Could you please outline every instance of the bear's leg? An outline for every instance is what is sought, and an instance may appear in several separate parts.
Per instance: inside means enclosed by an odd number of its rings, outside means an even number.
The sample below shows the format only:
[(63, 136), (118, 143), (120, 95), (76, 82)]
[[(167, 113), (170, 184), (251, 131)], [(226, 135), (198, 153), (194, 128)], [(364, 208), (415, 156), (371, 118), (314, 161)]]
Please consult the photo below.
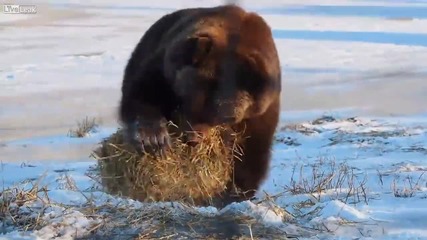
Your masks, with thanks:
[[(240, 159), (235, 158), (234, 173), (234, 185), (238, 191), (238, 195), (233, 197), (234, 201), (242, 201), (250, 199), (253, 197), (266, 177), (270, 166), (271, 152), (271, 148), (273, 143), (274, 135), (279, 119), (279, 100), (277, 100), (269, 107), (265, 113), (257, 117), (246, 120), (240, 128), (245, 129), (243, 142), (241, 145), (243, 152), (243, 156), (240, 156)], [(234, 192), (232, 187), (231, 191)]]
[(164, 78), (158, 65), (154, 57), (144, 64), (135, 75), (126, 75), (123, 82), (122, 93), (122, 98), (120, 103), (119, 112), (120, 119), (124, 126), (128, 141), (134, 145), (140, 150), (152, 153), (163, 153), (166, 149), (170, 147), (170, 137), (167, 130), (168, 115), (175, 107), (174, 95), (171, 87)]
[(259, 145), (255, 146), (254, 143), (248, 143), (245, 150), (244, 157), (240, 159), (235, 159), (234, 174), (234, 184), (238, 191), (238, 200), (247, 200), (253, 197), (267, 175), (269, 167), (270, 157), (270, 147), (265, 145), (265, 149), (260, 149)]

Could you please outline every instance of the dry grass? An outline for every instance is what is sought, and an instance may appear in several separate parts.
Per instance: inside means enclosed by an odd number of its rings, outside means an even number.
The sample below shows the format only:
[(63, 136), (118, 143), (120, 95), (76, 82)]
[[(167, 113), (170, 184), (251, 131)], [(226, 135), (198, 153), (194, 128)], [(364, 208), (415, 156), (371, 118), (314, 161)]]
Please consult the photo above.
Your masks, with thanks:
[(393, 180), (392, 185), (391, 187), (394, 195), (394, 196), (400, 198), (410, 198), (415, 196), (417, 192), (421, 190), (422, 186), (423, 179), (422, 178), (425, 172), (422, 172), (419, 177), (415, 180), (412, 176), (408, 176), (403, 179), (403, 183), (402, 186), (398, 186), (399, 184), (399, 179), (397, 175)]
[(145, 205), (145, 207), (139, 207), (124, 205), (106, 204), (96, 207), (94, 213), (89, 213), (104, 219), (101, 225), (90, 235), (81, 239), (133, 239), (137, 240), (156, 239), (234, 239), (238, 240), (249, 239), (285, 239), (292, 238), (286, 232), (276, 226), (268, 226), (263, 221), (252, 216), (248, 216), (235, 210), (228, 210), (218, 214), (206, 213), (202, 213), (191, 207), (181, 203), (167, 204), (160, 205), (155, 204)]
[[(0, 193), (0, 218), (4, 228), (13, 228), (22, 231), (38, 230), (46, 224), (42, 217), (44, 215), (46, 208), (44, 205), (48, 203), (48, 192), (47, 188), (38, 186), (41, 178), (33, 182), (29, 182), (33, 185), (28, 189), (17, 187), (5, 189)], [(40, 203), (40, 207), (25, 207), (27, 204), (31, 204), (37, 201)], [(41, 194), (44, 198), (40, 197)]]
[[(284, 239), (294, 238), (298, 236), (291, 236), (278, 226), (274, 226), (264, 223), (261, 216), (250, 216), (236, 209), (231, 209), (218, 213), (203, 213), (189, 205), (182, 203), (157, 203), (140, 205), (124, 200), (106, 198), (95, 204), (96, 200), (88, 196), (85, 203), (74, 205), (65, 205), (52, 203), (47, 195), (49, 189), (39, 187), (39, 180), (30, 181), (34, 186), (26, 190), (16, 187), (1, 192), (1, 200), (0, 217), (1, 221), (0, 230), (7, 232), (19, 230), (23, 232), (27, 231), (42, 230), (35, 234), (41, 238), (53, 235), (60, 238), (63, 231), (69, 231), (75, 240), (92, 239), (108, 239), (115, 240), (132, 239), (136, 240), (155, 239), (234, 239), (238, 240)], [(73, 217), (76, 212), (90, 221), (92, 224), (83, 229)], [(73, 179), (67, 176), (65, 189), (74, 188)], [(57, 213), (53, 219), (51, 215), (53, 210)]]
[[(195, 204), (212, 204), (212, 200), (220, 194), (226, 191), (227, 185), (231, 180), (233, 165), (233, 156), (241, 155), (241, 150), (238, 146), (238, 135), (230, 132), (222, 127), (217, 127), (209, 132), (196, 147), (191, 147), (181, 141), (180, 136), (172, 138), (172, 148), (167, 152), (164, 158), (147, 154), (143, 155), (138, 153), (135, 148), (124, 142), (122, 130), (118, 131), (103, 142), (101, 147), (95, 151), (94, 157), (98, 160), (99, 164), (102, 185), (106, 187), (108, 192), (115, 194), (121, 194), (144, 202), (161, 201), (177, 201)], [(223, 134), (228, 134), (233, 136), (230, 144), (222, 139)]]
[[(10, 188), (4, 189), (0, 193), (0, 234), (14, 231), (18, 231), (22, 233), (40, 230), (34, 234), (42, 239), (47, 239), (46, 236), (54, 236), (58, 238), (67, 231), (71, 231), (71, 237), (76, 239), (94, 232), (100, 227), (100, 216), (79, 214), (79, 212), (89, 211), (90, 208), (93, 212), (96, 207), (93, 204), (93, 199), (86, 197), (87, 203), (82, 206), (74, 205), (68, 205), (52, 201), (49, 196), (50, 189), (46, 186), (42, 186), (41, 183), (47, 175), (45, 174), (36, 179), (26, 180)], [(64, 182), (64, 186), (61, 188), (77, 192), (84, 196), (83, 192), (79, 191), (76, 187), (72, 178), (67, 175), (63, 175), (60, 180)], [(79, 217), (91, 222), (88, 226), (84, 227), (79, 224)], [(26, 186), (31, 183), (30, 187)]]
[(86, 136), (91, 132), (96, 131), (99, 125), (96, 119), (97, 118), (90, 118), (86, 117), (81, 121), (77, 122), (77, 128), (75, 129), (70, 129), (68, 133), (68, 136), (71, 137), (81, 138)]
[[(38, 186), (42, 178), (28, 182), (34, 185), (26, 190), (16, 187), (4, 190), (0, 195), (0, 216), (1, 222), (0, 229), (6, 232), (19, 230), (23, 232), (27, 231), (40, 230), (40, 238), (50, 236), (49, 230), (55, 236), (60, 238), (63, 231), (76, 230), (70, 236), (77, 240), (90, 239), (133, 239), (137, 240), (154, 239), (234, 239), (239, 240), (254, 239), (258, 240), (265, 239), (287, 239), (291, 237), (284, 230), (277, 227), (267, 225), (259, 218), (246, 215), (235, 210), (228, 210), (221, 213), (203, 213), (192, 207), (183, 203), (158, 203), (141, 205), (123, 200), (115, 201), (109, 197), (95, 205), (95, 199), (87, 197), (87, 203), (72, 206), (55, 204), (49, 200), (47, 188)], [(73, 213), (80, 213), (89, 220), (93, 222), (84, 229), (79, 226), (78, 221), (74, 223)], [(73, 179), (67, 176), (65, 189), (74, 188)], [(50, 215), (54, 209), (60, 210), (54, 218)]]
[(366, 184), (367, 180), (366, 174), (362, 180), (355, 172), (354, 169), (345, 163), (338, 164), (333, 160), (326, 161), (323, 159), (314, 164), (308, 166), (300, 165), (294, 165), (290, 183), (290, 185), (285, 186), (285, 190), (295, 195), (298, 194), (309, 194), (318, 201), (325, 195), (329, 197), (343, 201), (345, 203), (351, 203), (355, 204), (362, 201), (368, 204), (367, 188)]

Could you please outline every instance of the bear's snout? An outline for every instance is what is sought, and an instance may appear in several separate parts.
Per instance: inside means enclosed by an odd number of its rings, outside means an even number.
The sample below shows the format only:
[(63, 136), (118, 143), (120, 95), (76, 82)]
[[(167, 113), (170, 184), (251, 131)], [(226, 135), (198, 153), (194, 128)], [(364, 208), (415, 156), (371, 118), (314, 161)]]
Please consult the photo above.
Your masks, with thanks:
[(202, 125), (204, 126), (194, 126), (192, 130), (190, 131), (186, 131), (186, 132), (183, 137), (183, 142), (191, 146), (195, 146), (198, 145), (207, 134), (210, 128), (208, 126)]

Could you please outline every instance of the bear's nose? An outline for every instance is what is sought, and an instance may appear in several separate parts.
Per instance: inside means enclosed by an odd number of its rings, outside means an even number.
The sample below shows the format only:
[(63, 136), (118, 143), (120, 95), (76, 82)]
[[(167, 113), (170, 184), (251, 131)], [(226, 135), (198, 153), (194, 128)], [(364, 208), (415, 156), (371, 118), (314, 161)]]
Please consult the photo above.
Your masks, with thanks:
[(201, 141), (203, 137), (206, 133), (205, 131), (188, 131), (183, 137), (183, 142), (192, 147), (193, 147), (199, 144)]

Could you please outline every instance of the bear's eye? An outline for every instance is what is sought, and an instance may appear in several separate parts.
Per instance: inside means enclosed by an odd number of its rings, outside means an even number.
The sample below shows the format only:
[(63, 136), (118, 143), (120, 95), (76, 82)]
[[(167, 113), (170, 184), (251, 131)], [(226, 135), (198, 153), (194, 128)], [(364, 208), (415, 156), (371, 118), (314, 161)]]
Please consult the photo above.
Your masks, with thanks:
[(188, 41), (190, 46), (189, 47), (188, 55), (191, 56), (191, 60), (190, 64), (195, 65), (199, 65), (207, 56), (211, 51), (213, 46), (213, 42), (211, 38), (207, 35), (200, 35), (198, 36), (189, 38), (187, 41)]

